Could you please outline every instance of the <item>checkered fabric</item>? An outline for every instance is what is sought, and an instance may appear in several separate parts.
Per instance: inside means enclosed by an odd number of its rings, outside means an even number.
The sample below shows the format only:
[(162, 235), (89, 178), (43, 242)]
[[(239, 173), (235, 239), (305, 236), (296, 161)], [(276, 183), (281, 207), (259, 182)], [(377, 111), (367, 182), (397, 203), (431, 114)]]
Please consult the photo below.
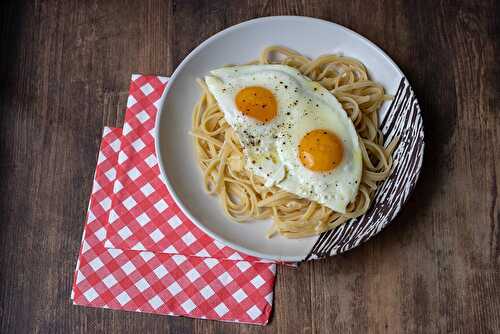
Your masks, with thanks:
[(72, 294), (74, 304), (78, 305), (171, 315), (177, 315), (210, 319), (258, 324), (267, 324), (272, 306), (275, 265), (270, 263), (227, 260), (141, 251), (104, 248), (105, 230), (112, 207), (111, 195), (113, 191), (113, 183), (116, 179), (118, 154), (122, 142), (120, 129), (105, 128), (97, 164), (80, 253), (75, 273)]
[(241, 253), (214, 240), (199, 229), (186, 217), (175, 203), (161, 179), (155, 152), (153, 132), (160, 99), (167, 79), (163, 77), (137, 75), (133, 75), (131, 83), (123, 132), (121, 149), (118, 156), (117, 177), (113, 191), (109, 223), (106, 227), (106, 247), (188, 255), (226, 259), (254, 261), (260, 260)]

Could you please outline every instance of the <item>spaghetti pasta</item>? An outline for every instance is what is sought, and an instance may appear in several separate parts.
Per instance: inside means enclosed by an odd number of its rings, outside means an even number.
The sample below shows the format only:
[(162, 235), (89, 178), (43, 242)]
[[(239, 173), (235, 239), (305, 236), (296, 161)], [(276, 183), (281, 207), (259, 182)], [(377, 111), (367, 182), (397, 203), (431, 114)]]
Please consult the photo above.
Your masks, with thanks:
[(348, 205), (346, 214), (341, 214), (310, 200), (299, 197), (274, 186), (269, 188), (264, 186), (264, 179), (254, 175), (245, 169), (243, 149), (236, 134), (225, 120), (224, 115), (203, 81), (197, 80), (203, 92), (194, 109), (191, 134), (193, 135), (199, 163), (203, 173), (204, 187), (209, 194), (218, 196), (227, 215), (237, 222), (259, 219), (273, 218), (273, 225), (269, 232), (269, 237), (277, 233), (288, 238), (299, 238), (318, 234), (336, 227), (351, 219), (363, 215), (368, 209), (378, 184), (389, 176), (393, 164), (392, 153), (399, 139), (393, 140), (387, 147), (383, 147), (383, 136), (378, 126), (378, 110), (384, 101), (390, 99), (381, 85), (369, 79), (365, 66), (356, 59), (334, 55), (324, 55), (312, 60), (285, 47), (271, 46), (262, 51), (258, 60), (252, 64), (284, 64), (298, 69), (302, 74), (319, 83), (329, 90), (340, 102), (355, 126), (359, 139), (362, 154), (363, 170), (361, 181), (356, 199)]

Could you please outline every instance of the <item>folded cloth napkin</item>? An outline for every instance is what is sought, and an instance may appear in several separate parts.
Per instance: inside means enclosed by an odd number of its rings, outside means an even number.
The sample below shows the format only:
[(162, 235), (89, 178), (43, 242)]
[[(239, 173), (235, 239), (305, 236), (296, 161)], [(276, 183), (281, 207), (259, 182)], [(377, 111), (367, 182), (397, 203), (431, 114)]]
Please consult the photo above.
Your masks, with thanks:
[(161, 179), (155, 152), (153, 132), (161, 96), (167, 79), (163, 77), (133, 75), (131, 83), (122, 135), (122, 143), (118, 158), (118, 165), (116, 169), (116, 179), (111, 199), (112, 207), (109, 217), (109, 223), (106, 227), (105, 247), (148, 251), (224, 259), (256, 261), (261, 260), (239, 252), (218, 242), (207, 235), (189, 220), (175, 203)]
[[(275, 271), (275, 265), (234, 251), (205, 235), (190, 222), (175, 205), (159, 177), (151, 131), (166, 79), (162, 77), (133, 75), (123, 132), (119, 129), (105, 129), (98, 160), (80, 254), (75, 275), (72, 296), (75, 304), (80, 305), (193, 317), (258, 324), (267, 324), (271, 312)], [(136, 223), (142, 228), (152, 221), (161, 221), (171, 229), (160, 229), (152, 224), (153, 230), (131, 230)], [(119, 228), (115, 228), (117, 222), (124, 224)], [(146, 235), (154, 242), (134, 240), (147, 240)], [(160, 244), (164, 238), (169, 242)]]

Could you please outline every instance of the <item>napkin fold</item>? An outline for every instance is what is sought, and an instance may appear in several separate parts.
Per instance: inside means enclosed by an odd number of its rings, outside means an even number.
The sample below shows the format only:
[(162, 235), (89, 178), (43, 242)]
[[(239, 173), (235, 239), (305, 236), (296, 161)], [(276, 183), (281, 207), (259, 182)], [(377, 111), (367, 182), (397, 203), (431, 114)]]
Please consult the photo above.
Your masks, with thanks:
[(72, 298), (76, 305), (99, 307), (171, 315), (175, 315), (264, 325), (268, 322), (272, 307), (273, 289), (276, 269), (274, 264), (237, 252), (207, 236), (185, 217), (173, 201), (160, 177), (154, 150), (154, 140), (152, 134), (156, 115), (167, 77), (133, 75), (123, 130), (105, 127), (97, 164), (81, 248), (73, 283)]

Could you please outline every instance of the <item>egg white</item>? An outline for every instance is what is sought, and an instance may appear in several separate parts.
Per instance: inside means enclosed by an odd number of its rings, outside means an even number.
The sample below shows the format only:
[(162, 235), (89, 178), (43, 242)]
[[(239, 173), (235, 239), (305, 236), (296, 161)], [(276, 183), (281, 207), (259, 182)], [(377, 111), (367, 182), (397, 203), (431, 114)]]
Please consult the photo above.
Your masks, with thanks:
[[(253, 173), (264, 178), (267, 186), (275, 185), (287, 191), (329, 207), (336, 212), (345, 213), (347, 205), (355, 199), (362, 174), (362, 161), (358, 138), (354, 125), (333, 94), (317, 83), (312, 81), (293, 68), (285, 65), (245, 65), (212, 70), (205, 78), (209, 90), (218, 102), (226, 120), (238, 136), (244, 148), (245, 160), (245, 167)], [(332, 170), (327, 172), (314, 172), (304, 167), (298, 157), (298, 146), (303, 136), (314, 129), (321, 129), (333, 132), (341, 139), (344, 149), (342, 162)], [(240, 90), (250, 86), (258, 86), (266, 88), (272, 92), (276, 99), (279, 113), (273, 120), (263, 123), (242, 114), (236, 106), (236, 95)]]

